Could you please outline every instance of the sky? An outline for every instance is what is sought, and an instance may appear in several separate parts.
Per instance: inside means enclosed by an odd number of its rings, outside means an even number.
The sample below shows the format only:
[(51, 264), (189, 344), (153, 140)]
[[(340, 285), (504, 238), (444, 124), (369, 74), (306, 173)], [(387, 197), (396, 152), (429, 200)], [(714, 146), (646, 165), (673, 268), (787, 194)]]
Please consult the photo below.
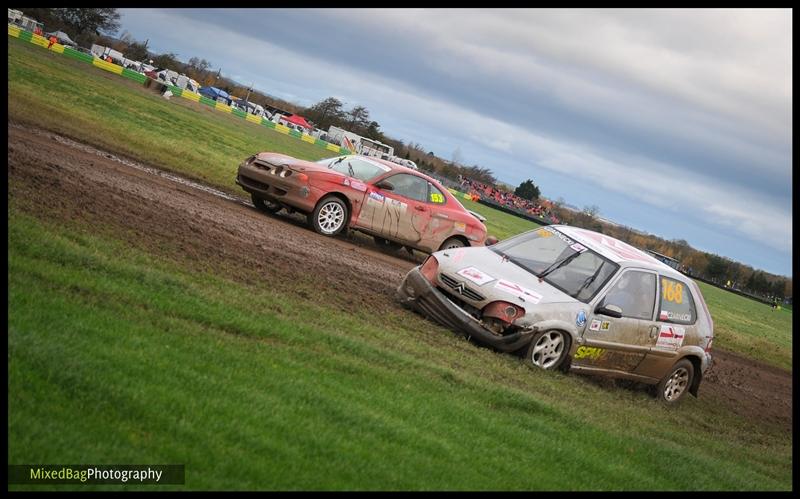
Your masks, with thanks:
[(544, 196), (579, 207), (597, 205), (601, 217), (668, 239), (684, 239), (696, 249), (721, 255), (772, 273), (792, 275), (792, 21), (789, 9), (437, 9), (120, 9), (122, 28), (138, 40), (148, 39), (151, 53), (173, 52), (184, 62), (195, 56), (206, 59), (225, 76), (270, 95), (307, 107), (333, 95), (346, 106), (364, 105), (388, 137), (419, 144), (443, 159), (459, 158), (466, 164), (490, 168), (497, 179), (513, 186), (531, 178)]

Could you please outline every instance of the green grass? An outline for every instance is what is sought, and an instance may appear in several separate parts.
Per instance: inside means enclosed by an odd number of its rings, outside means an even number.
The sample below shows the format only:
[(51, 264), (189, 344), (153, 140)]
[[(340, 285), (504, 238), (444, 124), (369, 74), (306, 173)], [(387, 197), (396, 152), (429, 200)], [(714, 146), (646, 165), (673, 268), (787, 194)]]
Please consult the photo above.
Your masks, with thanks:
[(791, 490), (791, 441), (780, 431), (754, 426), (704, 399), (689, 398), (679, 407), (668, 411), (640, 390), (607, 389), (582, 377), (527, 369), (517, 359), (474, 346), (402, 309), (377, 316), (370, 311), (350, 313), (313, 301), (197, 271), (192, 264), (143, 252), (113, 239), (97, 236), (92, 227), (47, 225), (16, 210), (12, 199), (8, 220), (8, 415), (9, 463), (186, 463), (186, 488), (312, 490), (326, 489), (415, 490), (513, 489), (556, 490)]
[(333, 156), (332, 152), (245, 120), (178, 97), (166, 101), (155, 92), (122, 77), (45, 50), (9, 36), (8, 45), (8, 95), (9, 119), (37, 125), (83, 141), (214, 185), (226, 191), (243, 194), (234, 181), (238, 164), (249, 155), (266, 150), (272, 150), (309, 160)]
[(770, 306), (719, 288), (697, 281), (714, 320), (715, 338), (713, 345), (764, 361), (768, 363), (788, 370), (792, 370), (792, 311), (787, 309), (773, 310)]

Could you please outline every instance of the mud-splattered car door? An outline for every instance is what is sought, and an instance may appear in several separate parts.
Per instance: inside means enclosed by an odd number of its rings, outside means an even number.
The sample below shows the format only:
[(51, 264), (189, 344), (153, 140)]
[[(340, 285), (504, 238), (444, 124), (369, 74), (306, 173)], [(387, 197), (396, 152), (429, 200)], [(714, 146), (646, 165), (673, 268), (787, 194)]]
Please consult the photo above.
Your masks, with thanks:
[(409, 174), (399, 173), (385, 178), (369, 189), (358, 220), (359, 225), (368, 228), (385, 238), (405, 244), (417, 246), (425, 233), (430, 220), (431, 212), (430, 206), (426, 202), (428, 194), (428, 185), (425, 179)]
[[(650, 340), (649, 327), (654, 313), (657, 275), (651, 271), (629, 269), (622, 272), (599, 300), (587, 319), (583, 336), (586, 343), (577, 349), (571, 363), (581, 366), (629, 372), (636, 369), (650, 349)], [(616, 306), (622, 310), (622, 317), (617, 318), (597, 312), (601, 307)]]

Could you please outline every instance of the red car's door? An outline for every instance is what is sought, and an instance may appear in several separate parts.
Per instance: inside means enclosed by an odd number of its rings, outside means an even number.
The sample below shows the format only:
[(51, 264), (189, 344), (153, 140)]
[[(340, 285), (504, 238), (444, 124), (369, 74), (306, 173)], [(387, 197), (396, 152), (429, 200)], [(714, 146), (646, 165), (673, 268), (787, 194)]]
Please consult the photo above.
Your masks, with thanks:
[[(427, 180), (414, 175), (403, 173), (398, 173), (383, 179), (375, 185), (369, 187), (364, 203), (358, 218), (358, 225), (363, 227), (385, 238), (398, 242), (415, 246), (422, 240), (428, 228), (431, 216), (431, 210), (426, 200), (428, 193)], [(391, 189), (377, 187), (389, 184)]]

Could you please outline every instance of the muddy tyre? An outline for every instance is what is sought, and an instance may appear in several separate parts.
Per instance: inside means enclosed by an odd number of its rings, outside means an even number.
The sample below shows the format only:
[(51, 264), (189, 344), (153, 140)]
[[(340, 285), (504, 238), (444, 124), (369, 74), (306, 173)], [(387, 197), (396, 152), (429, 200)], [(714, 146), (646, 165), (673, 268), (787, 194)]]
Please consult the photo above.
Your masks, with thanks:
[(678, 403), (686, 394), (691, 386), (694, 376), (694, 366), (688, 359), (682, 359), (676, 363), (664, 378), (657, 384), (655, 395), (658, 400), (668, 405), (673, 405)]
[(281, 205), (268, 200), (256, 194), (251, 194), (251, 198), (254, 206), (260, 211), (265, 213), (272, 214), (276, 213), (282, 209)]
[(550, 370), (563, 369), (568, 365), (567, 358), (571, 343), (571, 338), (569, 334), (563, 331), (554, 329), (539, 332), (534, 335), (525, 355), (525, 364), (532, 368)]
[(443, 242), (439, 249), (440, 250), (452, 249), (465, 247), (466, 243), (461, 239), (457, 237), (451, 237)]
[(344, 201), (338, 197), (329, 195), (320, 200), (313, 211), (308, 217), (309, 223), (314, 230), (320, 234), (328, 236), (333, 236), (339, 234), (346, 226), (348, 221), (349, 211)]

